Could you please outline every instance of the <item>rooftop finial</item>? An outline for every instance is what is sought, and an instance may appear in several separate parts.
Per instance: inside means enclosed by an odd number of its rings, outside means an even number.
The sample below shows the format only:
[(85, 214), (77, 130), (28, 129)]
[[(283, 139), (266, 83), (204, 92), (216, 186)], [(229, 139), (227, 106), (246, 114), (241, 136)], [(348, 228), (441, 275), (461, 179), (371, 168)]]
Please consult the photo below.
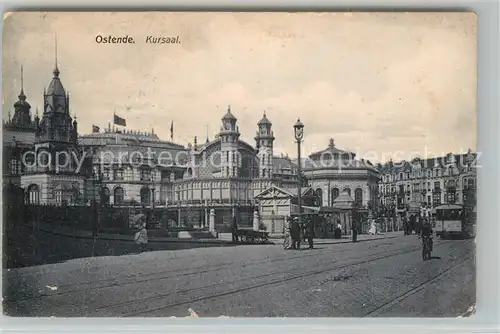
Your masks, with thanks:
[(329, 143), (329, 148), (334, 148), (335, 147), (334, 140), (333, 138), (330, 138)]
[(55, 67), (53, 73), (55, 77), (58, 77), (60, 73), (59, 69), (58, 68), (57, 50), (57, 34), (55, 34)]
[(26, 99), (26, 97), (24, 93), (23, 76), (23, 65), (21, 65), (21, 86), (20, 95), (18, 96), (20, 101), (25, 101)]

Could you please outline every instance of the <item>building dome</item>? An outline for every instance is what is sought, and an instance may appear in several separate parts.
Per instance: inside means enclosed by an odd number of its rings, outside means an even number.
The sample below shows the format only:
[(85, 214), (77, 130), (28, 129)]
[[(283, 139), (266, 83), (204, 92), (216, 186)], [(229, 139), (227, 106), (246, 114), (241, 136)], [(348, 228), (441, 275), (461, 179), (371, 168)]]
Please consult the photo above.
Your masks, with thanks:
[(231, 113), (231, 109), (229, 105), (226, 113), (222, 119), (223, 120), (237, 120), (235, 116)]
[(46, 92), (46, 95), (51, 95), (64, 96), (67, 94), (66, 93), (61, 81), (58, 76), (54, 76), (50, 83)]
[(356, 155), (352, 152), (346, 151), (336, 148), (333, 138), (329, 139), (329, 144), (326, 149), (316, 152), (312, 153), (309, 157), (312, 161), (325, 160), (353, 160)]
[(257, 123), (260, 127), (260, 125), (272, 125), (272, 124), (266, 116), (266, 114), (264, 111), (263, 118)]

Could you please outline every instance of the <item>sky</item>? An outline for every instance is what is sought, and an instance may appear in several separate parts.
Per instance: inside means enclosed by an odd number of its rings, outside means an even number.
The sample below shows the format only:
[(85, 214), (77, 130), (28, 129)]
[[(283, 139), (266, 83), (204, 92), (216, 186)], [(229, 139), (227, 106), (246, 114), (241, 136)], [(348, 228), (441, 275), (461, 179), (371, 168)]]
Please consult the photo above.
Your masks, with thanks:
[[(127, 129), (151, 132), (152, 127), (161, 139), (170, 140), (170, 123), (174, 122), (174, 141), (183, 145), (193, 142), (194, 135), (203, 144), (208, 133), (211, 140), (220, 129), (221, 119), (229, 106), (237, 118), (242, 140), (253, 145), (257, 124), (265, 110), (272, 124), (275, 137), (274, 152), (297, 155), (292, 128), (298, 117), (305, 126), (302, 150), (305, 155), (327, 148), (330, 137), (334, 139), (337, 148), (349, 150), (374, 162), (385, 162), (390, 157), (408, 159), (412, 156), (436, 156), (450, 152), (458, 153), (476, 148), (477, 126), (477, 35), (476, 16), (471, 13), (120, 13), (31, 13), (10, 13), (4, 17), (3, 56), (3, 118), (10, 112), (20, 90), (20, 66), (24, 67), (24, 90), (33, 112), (43, 113), (43, 90), (50, 83), (55, 62), (55, 42), (57, 34), (57, 57), (61, 80), (70, 97), (70, 113), (77, 116), (80, 134), (90, 133), (94, 123), (104, 129), (113, 118), (113, 112), (127, 120)], [(136, 44), (97, 44), (96, 35), (121, 37), (127, 35), (134, 38)], [(170, 37), (179, 36), (180, 44), (145, 44), (148, 35)]]

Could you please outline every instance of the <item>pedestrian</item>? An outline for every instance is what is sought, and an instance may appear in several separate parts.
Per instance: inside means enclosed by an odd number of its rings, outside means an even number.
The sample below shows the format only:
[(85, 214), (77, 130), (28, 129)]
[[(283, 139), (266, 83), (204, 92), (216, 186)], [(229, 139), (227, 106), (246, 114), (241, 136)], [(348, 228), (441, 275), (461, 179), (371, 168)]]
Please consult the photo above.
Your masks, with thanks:
[(374, 218), (373, 220), (372, 218), (370, 227), (369, 232), (370, 235), (375, 235), (377, 233), (377, 229), (376, 224)]
[(341, 239), (342, 229), (341, 223), (340, 220), (337, 220), (337, 226), (335, 232), (335, 238), (337, 239)]
[(300, 249), (300, 226), (298, 222), (298, 218), (296, 217), (292, 220), (291, 225), (291, 231), (292, 245), (292, 249)]
[(300, 239), (301, 237), (301, 242), (304, 243), (306, 242), (306, 238), (307, 232), (306, 234), (307, 226), (307, 220), (304, 224), (304, 222), (302, 222), (300, 232), (301, 230), (301, 232), (300, 236), (301, 235)]
[(136, 223), (136, 230), (134, 236), (134, 240), (136, 244), (137, 244), (139, 249), (139, 253), (142, 253), (144, 249), (144, 244), (145, 246), (148, 242), (147, 230), (146, 225), (146, 218), (144, 214), (140, 214), (135, 217)]
[(233, 243), (237, 243), (238, 242), (237, 235), (237, 221), (236, 216), (234, 211), (233, 209), (232, 218), (231, 228), (232, 236), (232, 241)]
[(351, 228), (352, 230), (352, 242), (355, 243), (357, 242), (358, 226), (357, 227), (358, 223), (357, 220), (354, 220)]
[(284, 233), (284, 241), (283, 246), (285, 250), (288, 250), (292, 248), (293, 247), (292, 242), (293, 244), (291, 237), (291, 228), (292, 228), (291, 224), (291, 220), (290, 216), (286, 216), (285, 218)]
[(311, 220), (309, 220), (307, 228), (307, 233), (306, 231), (309, 247), (309, 249), (313, 249), (314, 245), (313, 246), (314, 230), (314, 222)]

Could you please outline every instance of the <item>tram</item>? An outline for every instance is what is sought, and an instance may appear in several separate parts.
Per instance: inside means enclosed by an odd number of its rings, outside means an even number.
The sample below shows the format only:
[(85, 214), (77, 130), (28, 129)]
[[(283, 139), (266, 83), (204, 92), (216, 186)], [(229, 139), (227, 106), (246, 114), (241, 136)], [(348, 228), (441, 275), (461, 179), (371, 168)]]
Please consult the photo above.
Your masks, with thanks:
[(431, 211), (434, 219), (434, 230), (437, 236), (444, 239), (450, 236), (455, 236), (468, 237), (474, 234), (474, 226), (473, 221), (469, 215), (466, 215), (464, 207), (462, 205), (452, 204), (439, 205)]

